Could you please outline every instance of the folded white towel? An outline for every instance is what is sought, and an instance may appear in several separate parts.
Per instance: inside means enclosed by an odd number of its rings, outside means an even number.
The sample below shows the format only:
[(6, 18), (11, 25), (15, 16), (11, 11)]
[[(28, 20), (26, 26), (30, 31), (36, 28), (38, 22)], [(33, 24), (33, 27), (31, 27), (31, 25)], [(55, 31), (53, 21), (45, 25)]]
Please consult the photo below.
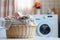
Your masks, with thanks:
[(5, 23), (5, 28), (7, 31), (10, 27), (12, 23), (12, 21), (10, 20), (6, 20)]
[(2, 28), (6, 27), (4, 26), (5, 24), (5, 19), (1, 17), (0, 20), (0, 27)]
[[(6, 17), (6, 18), (0, 18), (0, 25), (2, 24), (3, 26), (2, 27), (4, 27), (7, 31), (9, 29), (12, 24), (26, 24), (26, 26), (28, 26), (28, 27), (36, 26), (34, 18), (31, 15), (25, 15), (26, 16), (20, 17), (20, 19), (13, 19), (9, 17)], [(1, 22), (3, 22), (1, 23)], [(2, 23), (3, 23), (3, 24)]]

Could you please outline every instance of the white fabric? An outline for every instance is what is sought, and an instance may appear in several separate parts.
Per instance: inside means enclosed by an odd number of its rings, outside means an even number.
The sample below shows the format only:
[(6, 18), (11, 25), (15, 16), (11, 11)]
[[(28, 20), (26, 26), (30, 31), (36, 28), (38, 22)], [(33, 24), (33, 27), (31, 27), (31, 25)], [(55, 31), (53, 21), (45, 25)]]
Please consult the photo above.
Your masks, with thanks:
[(5, 28), (7, 31), (10, 27), (12, 23), (10, 20), (6, 20), (5, 23)]
[(5, 19), (1, 17), (0, 20), (0, 27), (4, 28), (5, 23)]
[[(26, 15), (26, 17), (28, 17), (28, 19), (25, 18), (24, 19), (13, 19), (9, 17), (6, 17), (5, 19), (4, 18), (0, 18), (1, 20), (0, 21), (2, 20), (2, 21), (4, 24), (3, 24), (4, 26), (1, 27), (4, 27), (7, 30), (10, 28), (11, 24), (25, 24), (26, 26), (28, 26), (28, 27), (37, 26), (35, 25), (34, 20), (32, 16), (30, 16), (29, 15), (28, 16)], [(0, 24), (2, 24), (1, 22)], [(23, 18), (23, 17), (22, 17)], [(4, 20), (3, 20), (4, 19)]]

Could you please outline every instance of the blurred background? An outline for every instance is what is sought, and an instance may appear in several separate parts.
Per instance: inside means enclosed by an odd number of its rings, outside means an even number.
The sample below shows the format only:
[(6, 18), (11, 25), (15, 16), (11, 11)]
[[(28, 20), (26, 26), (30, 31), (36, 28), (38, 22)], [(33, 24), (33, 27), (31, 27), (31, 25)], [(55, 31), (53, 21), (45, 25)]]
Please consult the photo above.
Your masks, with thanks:
[(59, 21), (60, 19), (60, 2), (59, 4), (60, 0), (0, 0), (0, 17), (12, 16), (16, 13), (14, 12), (22, 12), (24, 14), (33, 14), (34, 13), (34, 9), (33, 6), (36, 1), (40, 1), (42, 6), (41, 11), (42, 9), (42, 14), (47, 14), (48, 7), (49, 8), (51, 9), (54, 8), (57, 10), (57, 14), (59, 15)]

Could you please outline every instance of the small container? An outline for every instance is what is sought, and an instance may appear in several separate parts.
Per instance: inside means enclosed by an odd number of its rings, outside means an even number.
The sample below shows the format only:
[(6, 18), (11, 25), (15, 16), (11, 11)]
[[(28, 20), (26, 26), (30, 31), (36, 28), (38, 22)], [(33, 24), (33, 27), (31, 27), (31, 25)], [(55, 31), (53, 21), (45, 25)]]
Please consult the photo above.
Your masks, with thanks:
[(38, 15), (42, 14), (41, 9), (36, 9), (35, 7), (34, 12), (35, 13), (33, 14)]
[(40, 12), (40, 9), (36, 9), (36, 14), (38, 15), (42, 14)]
[(33, 5), (34, 9), (34, 14), (40, 15), (41, 14), (41, 10), (42, 6), (40, 1), (36, 0), (34, 6)]
[(49, 8), (48, 10), (48, 14), (52, 14), (51, 10)]

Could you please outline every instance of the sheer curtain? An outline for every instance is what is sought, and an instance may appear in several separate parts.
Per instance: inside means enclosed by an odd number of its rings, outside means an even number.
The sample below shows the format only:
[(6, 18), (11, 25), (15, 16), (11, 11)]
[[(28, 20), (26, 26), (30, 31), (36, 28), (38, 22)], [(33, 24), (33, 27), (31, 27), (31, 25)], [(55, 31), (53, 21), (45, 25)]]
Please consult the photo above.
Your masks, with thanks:
[(13, 16), (15, 12), (17, 12), (28, 13), (28, 14), (31, 13), (32, 10), (33, 0), (0, 0), (0, 17)]
[(15, 0), (15, 11), (24, 13), (25, 14), (30, 13), (32, 9), (33, 4), (33, 0)]
[(3, 17), (10, 16), (14, 15), (14, 7), (15, 9), (14, 4), (14, 0), (0, 0), (0, 17)]

